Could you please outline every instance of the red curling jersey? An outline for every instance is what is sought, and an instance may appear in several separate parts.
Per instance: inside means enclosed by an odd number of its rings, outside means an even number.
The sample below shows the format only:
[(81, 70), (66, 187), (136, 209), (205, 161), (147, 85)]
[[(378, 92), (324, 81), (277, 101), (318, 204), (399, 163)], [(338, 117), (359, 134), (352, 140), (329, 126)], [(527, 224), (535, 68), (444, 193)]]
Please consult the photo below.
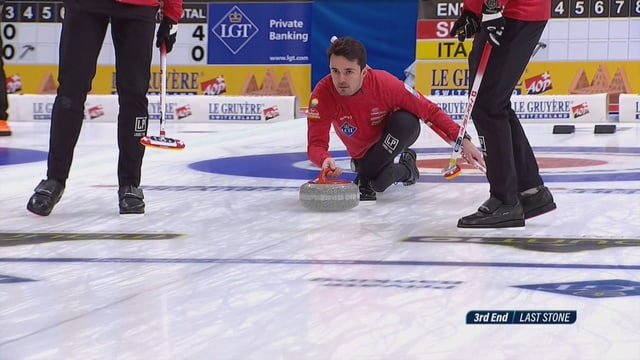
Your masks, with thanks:
[[(503, 7), (503, 16), (507, 18), (523, 21), (540, 21), (549, 20), (551, 13), (551, 0), (500, 0), (498, 1)], [(481, 13), (482, 5), (486, 0), (464, 0), (463, 8), (474, 12), (481, 19)]]
[(359, 159), (380, 139), (390, 114), (399, 109), (403, 109), (416, 115), (426, 123), (430, 122), (444, 132), (453, 142), (458, 137), (459, 125), (436, 104), (428, 100), (418, 92), (408, 87), (400, 80), (386, 71), (368, 68), (361, 89), (351, 96), (343, 96), (338, 93), (333, 84), (330, 74), (318, 82), (311, 95), (307, 115), (308, 137), (307, 153), (309, 160), (320, 168), (325, 158), (330, 157), (329, 151), (330, 129), (332, 125), (338, 136), (345, 145), (350, 157)]
[(162, 3), (158, 0), (117, 0), (115, 1), (127, 4), (143, 6), (161, 6), (163, 14), (172, 20), (176, 23), (178, 23), (182, 15), (183, 11), (183, 0), (166, 0), (162, 1)]

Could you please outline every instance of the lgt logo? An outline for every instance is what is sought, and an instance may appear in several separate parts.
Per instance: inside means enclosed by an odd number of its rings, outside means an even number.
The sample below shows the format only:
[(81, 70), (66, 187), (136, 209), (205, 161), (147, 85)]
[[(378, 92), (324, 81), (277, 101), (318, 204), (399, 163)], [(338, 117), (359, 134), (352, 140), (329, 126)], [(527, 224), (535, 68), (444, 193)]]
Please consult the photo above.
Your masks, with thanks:
[(229, 50), (235, 55), (258, 33), (259, 29), (246, 15), (238, 6), (233, 6), (220, 20), (212, 29), (212, 31)]
[(352, 136), (356, 131), (358, 129), (345, 122), (340, 128), (341, 132), (348, 136)]

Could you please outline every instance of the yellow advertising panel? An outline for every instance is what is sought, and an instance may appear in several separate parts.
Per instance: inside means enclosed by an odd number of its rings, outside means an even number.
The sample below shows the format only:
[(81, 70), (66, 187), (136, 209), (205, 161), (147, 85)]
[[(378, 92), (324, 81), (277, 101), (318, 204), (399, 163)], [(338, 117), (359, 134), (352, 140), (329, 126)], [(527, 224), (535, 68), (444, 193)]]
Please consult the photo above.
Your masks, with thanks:
[[(240, 66), (226, 65), (187, 65), (167, 67), (167, 93), (178, 95), (266, 95), (298, 96), (301, 104), (307, 104), (310, 94), (310, 65), (244, 65)], [(5, 64), (9, 93), (38, 94), (55, 94), (57, 87), (57, 65), (23, 65)], [(115, 94), (115, 67), (108, 65), (100, 65), (97, 69), (92, 88), (91, 94)], [(160, 75), (158, 66), (153, 66), (149, 93), (156, 93), (160, 92)]]
[[(640, 93), (640, 61), (618, 61), (582, 62), (563, 61), (559, 62), (533, 62), (528, 65), (516, 88), (516, 93), (525, 95), (580, 94), (609, 93), (610, 103), (617, 104), (619, 95), (625, 93)], [(417, 61), (416, 66), (416, 89), (426, 95), (465, 95), (469, 87), (469, 74), (466, 60), (451, 60), (449, 61)]]
[(456, 59), (467, 59), (472, 47), (472, 40), (461, 42), (456, 39), (442, 39), (437, 41), (430, 40), (422, 41), (417, 41), (416, 46), (416, 60), (433, 60)]

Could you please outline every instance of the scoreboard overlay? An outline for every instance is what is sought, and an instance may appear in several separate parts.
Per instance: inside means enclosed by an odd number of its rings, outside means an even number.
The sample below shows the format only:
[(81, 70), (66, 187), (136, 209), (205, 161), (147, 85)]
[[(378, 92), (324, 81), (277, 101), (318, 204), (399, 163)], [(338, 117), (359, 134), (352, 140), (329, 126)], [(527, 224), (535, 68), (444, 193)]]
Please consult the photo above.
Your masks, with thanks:
[[(607, 93), (611, 104), (610, 111), (616, 112), (620, 94), (640, 93), (640, 0), (552, 0), (551, 17), (540, 40), (539, 46), (514, 92), (523, 95), (585, 94)], [(471, 48), (471, 39), (461, 42), (449, 36), (450, 30), (462, 11), (463, 0), (420, 0), (416, 50), (416, 89), (427, 95), (466, 95), (469, 87), (466, 59)]]

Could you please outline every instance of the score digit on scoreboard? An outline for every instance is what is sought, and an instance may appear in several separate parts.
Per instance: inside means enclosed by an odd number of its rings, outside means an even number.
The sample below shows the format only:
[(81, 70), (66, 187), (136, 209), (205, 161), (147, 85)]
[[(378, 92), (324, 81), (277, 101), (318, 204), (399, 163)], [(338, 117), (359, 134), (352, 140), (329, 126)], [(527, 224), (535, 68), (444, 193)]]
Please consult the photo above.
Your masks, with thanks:
[[(7, 63), (28, 64), (58, 64), (58, 47), (61, 24), (64, 18), (64, 7), (61, 1), (55, 2), (7, 1), (4, 6), (1, 29), (4, 43), (2, 50), (3, 57)], [(185, 3), (183, 16), (180, 22), (177, 42), (174, 50), (169, 56), (172, 63), (178, 65), (206, 65), (207, 53), (207, 13), (208, 5), (204, 3)], [(106, 44), (111, 42), (109, 33), (107, 35)]]
[(178, 27), (178, 39), (168, 60), (173, 64), (188, 65), (203, 65), (207, 64), (207, 56), (208, 32), (207, 28), (208, 6), (206, 3), (184, 3), (183, 6), (184, 11)]

